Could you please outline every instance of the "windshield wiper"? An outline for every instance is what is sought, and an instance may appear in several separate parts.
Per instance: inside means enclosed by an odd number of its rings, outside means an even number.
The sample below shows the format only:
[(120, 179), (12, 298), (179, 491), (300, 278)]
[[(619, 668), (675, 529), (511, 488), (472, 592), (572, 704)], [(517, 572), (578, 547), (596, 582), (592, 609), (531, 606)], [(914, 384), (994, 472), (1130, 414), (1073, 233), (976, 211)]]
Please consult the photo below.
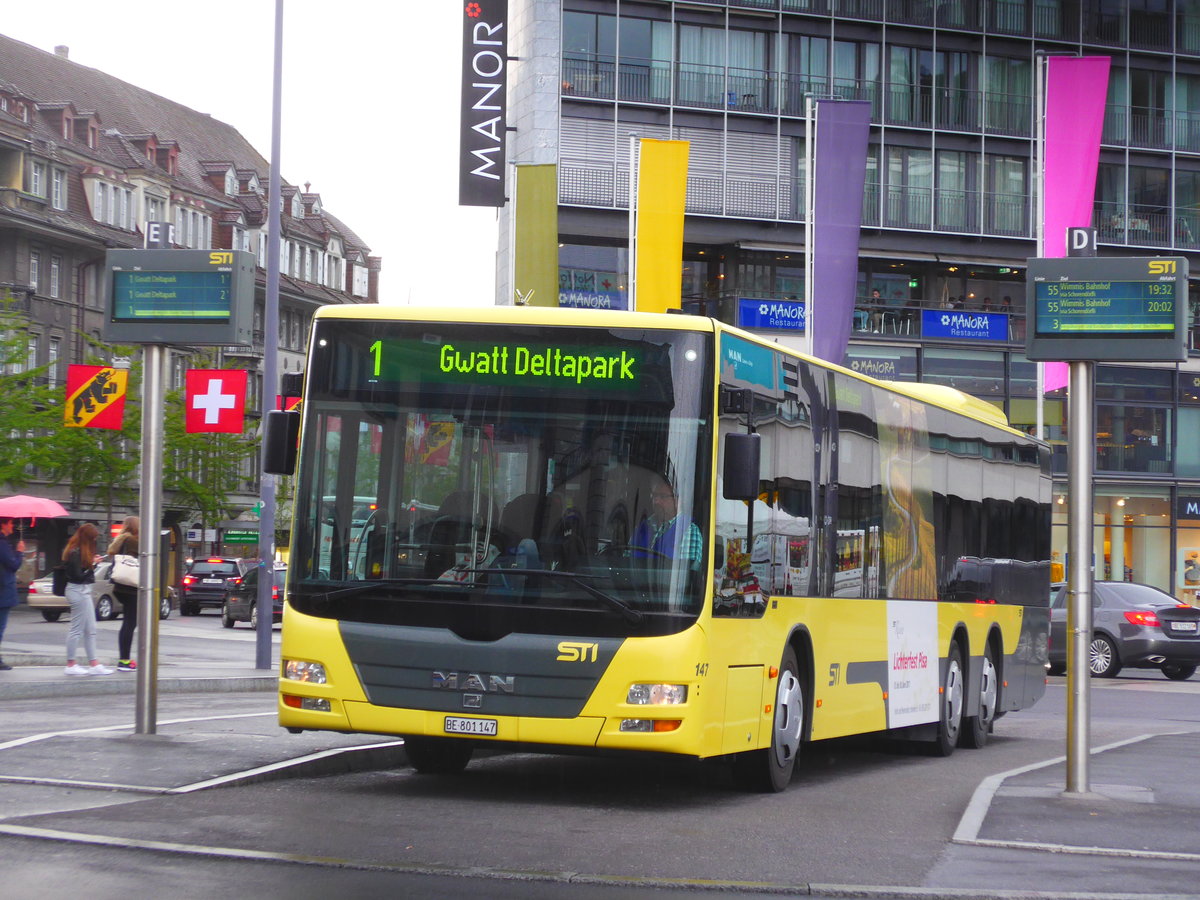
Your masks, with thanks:
[(622, 616), (624, 620), (632, 624), (640, 624), (644, 619), (644, 613), (635, 609), (619, 598), (603, 591), (587, 583), (586, 579), (600, 577), (598, 576), (581, 574), (563, 570), (510, 568), (492, 568), (490, 569), (468, 569), (467, 572), (472, 575), (487, 574), (510, 576), (548, 576), (568, 580), (583, 589), (586, 594), (601, 601)]
[(299, 591), (299, 595), (307, 599), (315, 599), (325, 601), (344, 600), (376, 589), (380, 587), (397, 586), (428, 586), (439, 585), (458, 588), (478, 586), (478, 582), (459, 582), (437, 578), (423, 577), (409, 577), (405, 578), (378, 579), (357, 583), (352, 586), (322, 593), (316, 592), (309, 594)]

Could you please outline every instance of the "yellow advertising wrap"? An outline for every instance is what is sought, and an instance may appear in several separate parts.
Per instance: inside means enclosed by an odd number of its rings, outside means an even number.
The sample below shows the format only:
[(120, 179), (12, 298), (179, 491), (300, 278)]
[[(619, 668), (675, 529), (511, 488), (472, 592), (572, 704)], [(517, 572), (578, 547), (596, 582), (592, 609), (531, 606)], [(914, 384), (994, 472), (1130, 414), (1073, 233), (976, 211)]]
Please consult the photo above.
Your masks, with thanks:
[(558, 307), (557, 167), (553, 164), (539, 165), (520, 165), (516, 167), (515, 245), (513, 302), (518, 304)]
[(680, 308), (682, 284), (682, 252), (689, 143), (685, 141), (663, 141), (644, 138), (641, 142), (638, 178), (636, 242), (636, 286), (635, 301), (638, 312), (663, 312), (670, 308)]

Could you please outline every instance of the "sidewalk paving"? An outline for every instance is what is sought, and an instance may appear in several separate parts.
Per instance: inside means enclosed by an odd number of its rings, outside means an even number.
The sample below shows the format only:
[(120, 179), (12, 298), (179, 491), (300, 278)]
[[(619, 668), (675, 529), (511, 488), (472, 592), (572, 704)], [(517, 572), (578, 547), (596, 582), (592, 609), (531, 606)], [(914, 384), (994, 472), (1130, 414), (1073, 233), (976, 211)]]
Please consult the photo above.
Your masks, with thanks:
[[(115, 671), (115, 661), (106, 663), (114, 674), (105, 676), (66, 676), (62, 654), (46, 654), (43, 649), (26, 647), (6, 641), (3, 648), (3, 660), (13, 667), (11, 671), (0, 671), (0, 700), (37, 698), (63, 695), (84, 696), (135, 693), (138, 673)], [(273, 691), (277, 689), (278, 673), (274, 668), (269, 670), (246, 667), (232, 667), (225, 663), (209, 662), (189, 657), (181, 660), (160, 659), (157, 669), (157, 689), (159, 693), (195, 693)]]

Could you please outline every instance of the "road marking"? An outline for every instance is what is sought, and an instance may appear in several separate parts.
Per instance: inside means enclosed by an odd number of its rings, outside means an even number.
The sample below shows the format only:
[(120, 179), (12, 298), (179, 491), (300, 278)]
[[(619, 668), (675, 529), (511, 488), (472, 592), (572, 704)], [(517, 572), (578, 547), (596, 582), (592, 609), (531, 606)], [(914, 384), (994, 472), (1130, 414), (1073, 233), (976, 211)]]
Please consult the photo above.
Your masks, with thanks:
[[(136, 728), (135, 722), (116, 725), (102, 726), (45, 733), (23, 737), (0, 743), (0, 751), (22, 746), (57, 737), (104, 732)], [(273, 716), (277, 715), (277, 711), (262, 712), (181, 718), (159, 722), (158, 725), (167, 725), (245, 718)]]

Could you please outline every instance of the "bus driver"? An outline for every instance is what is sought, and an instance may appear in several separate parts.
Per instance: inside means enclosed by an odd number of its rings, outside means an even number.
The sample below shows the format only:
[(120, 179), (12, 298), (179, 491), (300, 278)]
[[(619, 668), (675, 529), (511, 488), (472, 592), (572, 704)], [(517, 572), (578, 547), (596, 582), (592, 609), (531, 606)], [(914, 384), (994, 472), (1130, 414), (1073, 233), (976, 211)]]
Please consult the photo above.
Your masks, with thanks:
[[(679, 516), (676, 491), (662, 475), (656, 475), (651, 491), (652, 514), (638, 525), (631, 543), (635, 556), (646, 555), (687, 561), (689, 570), (699, 570), (703, 552), (703, 539), (699, 527), (685, 516)], [(639, 548), (650, 553), (637, 553)]]

